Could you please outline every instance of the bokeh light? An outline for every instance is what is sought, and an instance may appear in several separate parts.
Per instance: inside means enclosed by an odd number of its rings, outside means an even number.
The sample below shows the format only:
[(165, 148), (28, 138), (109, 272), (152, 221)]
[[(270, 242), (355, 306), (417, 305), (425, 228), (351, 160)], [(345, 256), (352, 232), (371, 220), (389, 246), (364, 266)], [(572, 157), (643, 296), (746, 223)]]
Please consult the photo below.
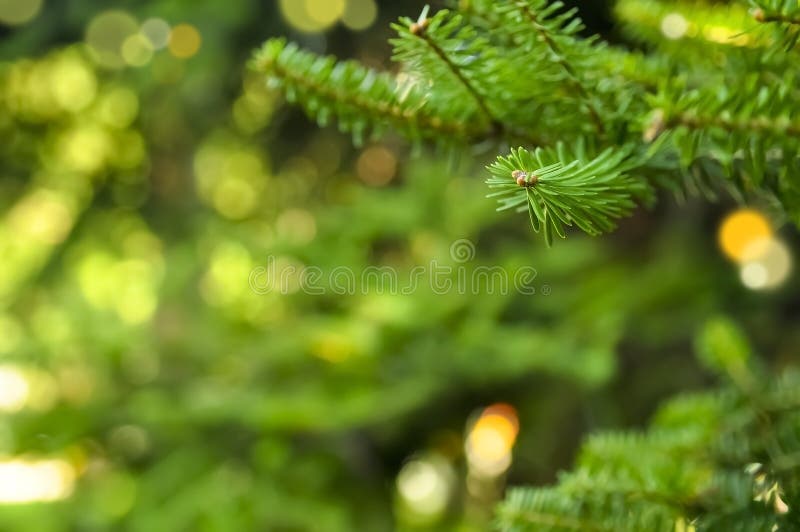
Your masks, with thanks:
[(310, 212), (300, 209), (288, 209), (280, 214), (276, 221), (275, 225), (278, 236), (296, 245), (305, 245), (312, 241), (316, 233), (316, 224), (313, 216)]
[(309, 33), (321, 32), (335, 24), (345, 13), (347, 0), (280, 0), (281, 13), (288, 24), (299, 31)]
[(149, 39), (142, 34), (138, 33), (127, 37), (123, 43), (121, 49), (121, 54), (126, 64), (136, 67), (140, 67), (149, 63), (153, 56), (153, 48)]
[(443, 513), (447, 506), (451, 496), (453, 480), (453, 473), (450, 464), (440, 456), (433, 454), (413, 458), (406, 462), (397, 476), (396, 485), (401, 504), (408, 520), (427, 522), (433, 521)]
[(55, 140), (55, 146), (58, 158), (65, 168), (80, 173), (90, 175), (99, 172), (104, 166), (108, 156), (112, 149), (111, 138), (105, 129), (96, 124), (87, 122), (82, 125), (77, 125), (60, 133)]
[(60, 459), (39, 460), (21, 459), (15, 459), (0, 462), (0, 504), (14, 504), (55, 501), (68, 497), (72, 492), (74, 486), (76, 474), (74, 468), (67, 461)]
[(328, 331), (317, 332), (314, 336), (311, 342), (311, 351), (314, 356), (331, 363), (338, 363), (343, 362), (349, 359), (354, 355), (356, 350), (352, 337), (343, 331)]
[(43, 0), (0, 0), (0, 23), (8, 25), (20, 25), (29, 22), (39, 14), (43, 4)]
[(242, 219), (253, 213), (258, 204), (261, 194), (269, 177), (263, 155), (254, 147), (242, 144), (233, 137), (223, 133), (219, 133), (212, 136), (201, 145), (194, 157), (194, 170), (199, 196), (226, 217), (233, 219)]
[(306, 12), (313, 21), (319, 24), (323, 27), (328, 27), (335, 23), (342, 15), (345, 10), (346, 0), (304, 0), (305, 8)]
[(348, 0), (344, 12), (341, 17), (342, 24), (349, 29), (356, 31), (360, 31), (369, 28), (376, 20), (378, 13), (378, 8), (374, 0)]
[(21, 410), (26, 404), (30, 392), (28, 381), (23, 372), (14, 366), (8, 365), (0, 366), (0, 411), (9, 412), (15, 412)]
[(747, 259), (740, 265), (740, 277), (743, 284), (747, 287), (754, 290), (767, 290), (777, 288), (787, 280), (792, 269), (792, 259), (790, 251), (783, 242), (775, 238), (757, 240), (750, 244), (746, 251)]
[(519, 429), (518, 420), (515, 409), (510, 405), (499, 403), (484, 409), (469, 431), (465, 444), (465, 450), (470, 469), (481, 476), (492, 477), (502, 474), (511, 465), (511, 452)]
[(97, 80), (95, 74), (83, 60), (75, 54), (64, 54), (53, 66), (51, 73), (53, 96), (60, 107), (71, 112), (78, 112), (87, 107), (95, 98), (97, 91)]
[(113, 68), (120, 68), (125, 66), (125, 61), (122, 55), (122, 47), (128, 37), (137, 34), (139, 27), (135, 18), (127, 12), (119, 10), (108, 10), (94, 17), (86, 28), (85, 40), (96, 62), (104, 67)]
[(210, 306), (230, 308), (233, 313), (246, 313), (249, 309), (246, 303), (262, 301), (252, 297), (247, 281), (250, 273), (256, 265), (256, 261), (242, 244), (235, 242), (225, 242), (217, 245), (212, 249), (208, 262), (208, 267), (200, 282), (200, 294)]
[(726, 217), (721, 224), (718, 235), (719, 244), (722, 250), (728, 257), (737, 262), (748, 260), (747, 252), (750, 245), (759, 240), (771, 238), (773, 234), (772, 226), (766, 217), (758, 211), (751, 209), (739, 209)]
[(164, 48), (168, 45), (170, 38), (171, 27), (165, 20), (158, 18), (150, 18), (143, 22), (140, 28), (141, 35), (145, 36), (154, 50), (159, 50)]
[(170, 53), (177, 58), (186, 59), (195, 55), (200, 49), (202, 40), (199, 31), (193, 26), (189, 24), (178, 24), (171, 31), (168, 44)]
[[(9, 55), (0, 69), (0, 128), (6, 136), (0, 254), (0, 504), (63, 500), (77, 487), (75, 498), (47, 512), (35, 505), (18, 521), (35, 530), (149, 528), (165, 519), (179, 529), (199, 523), (241, 529), (284, 527), (302, 530), (305, 514), (332, 529), (416, 529), (391, 522), (447, 523), (423, 529), (479, 529), (502, 492), (513, 457), (515, 482), (532, 471), (543, 479), (559, 466), (552, 452), (562, 434), (556, 431), (517, 445), (519, 423), (514, 407), (500, 403), (475, 412), (464, 430), (454, 430), (474, 396), (476, 374), (484, 391), (516, 372), (548, 372), (547, 360), (560, 359), (553, 371), (582, 380), (598, 359), (612, 360), (616, 321), (624, 322), (625, 306), (614, 308), (619, 317), (590, 330), (568, 321), (553, 330), (524, 323), (542, 314), (517, 297), (507, 309), (498, 297), (472, 296), (478, 312), (465, 312), (464, 299), (435, 296), (425, 285), (414, 295), (375, 290), (345, 298), (302, 293), (303, 266), (391, 266), (402, 272), (446, 255), (456, 227), (479, 236), (482, 224), (496, 224), (479, 179), (456, 178), (426, 156), (415, 162), (415, 176), (399, 171), (406, 148), (394, 137), (354, 148), (335, 126), (313, 131), (282, 109), (284, 98), (243, 65), (252, 40), (242, 24), (253, 24), (252, 6), (228, 4), (112, 7), (110, 3), (69, 7), (50, 1), (54, 9), (28, 28), (7, 31)], [(346, 36), (373, 26), (378, 16), (377, 0), (280, 0), (275, 3), (295, 30), (313, 34), (341, 26), (329, 35), (302, 35), (301, 45), (320, 52), (344, 52), (377, 67), (384, 49), (374, 46), (384, 30)], [(769, 239), (747, 222), (722, 239), (748, 288), (765, 291), (787, 280), (792, 257), (767, 224)], [(593, 285), (620, 286), (635, 298), (636, 287), (608, 281), (625, 274), (625, 261), (591, 270), (598, 280), (544, 301), (548, 322), (559, 316), (565, 301), (597, 299)], [(601, 243), (553, 250), (552, 269), (565, 280), (580, 260), (609, 262)], [(276, 257), (273, 271), (292, 271), (274, 294), (256, 294), (247, 280), (266, 257)], [(0, 23), (23, 24), (40, 12), (43, 0), (0, 0)], [(653, 19), (669, 39), (698, 31), (691, 19), (675, 14)], [(714, 261), (687, 261), (686, 272), (712, 284), (701, 294), (706, 306), (717, 283)], [(489, 245), (492, 263), (509, 268), (526, 261), (524, 250)], [(219, 470), (245, 470), (254, 484), (245, 496), (233, 491)], [(269, 456), (250, 463), (252, 434), (270, 442)], [(523, 387), (509, 392), (520, 404), (541, 398)], [(549, 356), (531, 357), (529, 346), (546, 337)], [(85, 42), (69, 44), (79, 23), (85, 23)], [(414, 412), (436, 413), (436, 422), (416, 422)], [(422, 203), (445, 206), (436, 222)], [(565, 396), (544, 405), (564, 404), (568, 416), (575, 403)], [(671, 323), (662, 320), (650, 329), (666, 336)], [(583, 334), (560, 352), (561, 337), (574, 339), (573, 327)], [(1, 529), (16, 518), (17, 508), (4, 512)], [(509, 349), (491, 351), (494, 332)], [(246, 84), (238, 96), (231, 83), (244, 75)], [(241, 512), (254, 501), (270, 512)], [(64, 446), (86, 453), (79, 465)], [(668, 292), (685, 301), (696, 291)], [(467, 376), (465, 386), (443, 376)], [(446, 430), (446, 444), (432, 438)]]
[(397, 161), (395, 155), (386, 147), (380, 145), (376, 145), (367, 148), (361, 153), (357, 161), (356, 166), (357, 173), (360, 179), (366, 183), (373, 186), (382, 186), (387, 184), (394, 178), (397, 168)]
[(0, 411), (15, 412), (26, 410), (45, 412), (51, 409), (59, 398), (60, 391), (56, 380), (48, 373), (36, 367), (28, 367), (12, 364), (0, 365)]
[(145, 429), (136, 425), (122, 425), (114, 429), (109, 436), (109, 445), (115, 451), (127, 456), (135, 458), (140, 456), (146, 452), (150, 447), (150, 437)]
[(260, 77), (250, 75), (245, 78), (243, 94), (234, 102), (232, 113), (234, 123), (241, 132), (251, 134), (265, 127), (272, 116), (276, 101), (274, 92), (268, 90)]
[(99, 100), (98, 105), (98, 112), (100, 120), (106, 125), (118, 129), (124, 129), (131, 125), (137, 116), (139, 105), (138, 98), (135, 92), (125, 86), (120, 86), (109, 89)]
[(681, 38), (686, 34), (689, 27), (689, 23), (684, 16), (679, 13), (670, 13), (663, 17), (661, 24), (661, 30), (664, 36), (669, 39), (676, 40)]
[(75, 255), (73, 262), (73, 274), (84, 298), (92, 306), (98, 309), (113, 312), (124, 324), (135, 325), (145, 322), (151, 318), (158, 304), (158, 288), (163, 275), (163, 260), (160, 240), (150, 232), (142, 221), (134, 216), (118, 215), (106, 221), (116, 229), (114, 247), (96, 245)]
[(9, 213), (8, 223), (13, 230), (27, 238), (48, 245), (53, 245), (63, 241), (69, 232), (73, 222), (73, 209), (64, 196), (48, 189), (39, 188), (22, 198)]

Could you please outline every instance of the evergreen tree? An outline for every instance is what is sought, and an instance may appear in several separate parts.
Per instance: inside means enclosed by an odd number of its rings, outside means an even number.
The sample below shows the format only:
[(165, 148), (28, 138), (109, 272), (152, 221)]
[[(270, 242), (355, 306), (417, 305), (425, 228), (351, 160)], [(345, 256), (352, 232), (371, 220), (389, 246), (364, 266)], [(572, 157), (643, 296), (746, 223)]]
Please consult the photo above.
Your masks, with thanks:
[[(770, 211), (776, 224), (747, 208), (734, 211), (753, 221), (778, 242), (776, 226), (795, 214), (797, 2), (715, 3), (621, 0), (614, 4), (618, 25), (603, 43), (563, 5), (521, 0), (467, 0), (396, 23), (396, 67), (384, 72), (311, 54), (281, 39), (268, 42), (246, 70), (241, 62), (264, 35), (293, 34), (309, 45), (375, 62), (381, 29), (355, 8), (366, 6), (386, 22), (410, 4), (391, 0), (250, 0), (83, 2), (0, 1), (0, 449), (0, 532), (165, 531), (483, 532), (493, 524), (503, 530), (700, 531), (798, 529), (798, 318), (797, 277), (774, 291), (747, 289), (770, 280), (767, 261), (727, 263), (712, 243), (719, 216), (738, 200)], [(584, 1), (581, 13), (592, 31), (606, 31), (592, 16), (607, 2)], [(326, 127), (317, 128), (281, 102), (281, 91)], [(545, 250), (545, 242), (570, 232), (570, 237)], [(790, 225), (780, 237), (798, 242)]]
[[(251, 67), (324, 126), (333, 120), (359, 144), (393, 129), (417, 144), (428, 141), (447, 151), (502, 152), (488, 168), (489, 197), (498, 198), (500, 210), (527, 212), (533, 231), (542, 232), (548, 245), (573, 225), (591, 235), (609, 232), (639, 204), (650, 205), (659, 187), (683, 197), (688, 193), (714, 198), (722, 193), (772, 209), (776, 215), (800, 223), (800, 105), (798, 101), (800, 6), (795, 0), (755, 0), (748, 5), (620, 0), (615, 9), (624, 32), (639, 50), (608, 44), (596, 36), (587, 36), (575, 10), (546, 0), (461, 0), (450, 10), (424, 11), (417, 19), (403, 18), (392, 26), (398, 35), (392, 41), (398, 73), (377, 72), (356, 62), (316, 56), (280, 39), (269, 40), (254, 56)], [(696, 530), (797, 530), (800, 501), (800, 422), (797, 393), (800, 377), (791, 370), (774, 379), (762, 371), (735, 326), (723, 319), (710, 322), (697, 342), (701, 361), (721, 374), (726, 384), (716, 392), (681, 396), (665, 404), (645, 433), (599, 433), (585, 442), (573, 471), (562, 474), (553, 488), (513, 488), (496, 510), (501, 530), (691, 531)]]
[[(534, 231), (542, 230), (548, 244), (555, 235), (564, 238), (566, 226), (575, 226), (592, 235), (610, 231), (621, 217), (630, 215), (636, 203), (649, 203), (657, 186), (678, 192), (698, 191), (711, 196), (723, 190), (743, 199), (758, 199), (800, 222), (800, 191), (798, 187), (797, 51), (795, 47), (800, 10), (794, 0), (759, 2), (747, 17), (744, 8), (623, 1), (616, 6), (623, 25), (648, 48), (646, 53), (614, 46), (581, 33), (584, 27), (574, 9), (565, 9), (562, 2), (462, 0), (454, 10), (423, 11), (417, 19), (403, 18), (393, 26), (398, 35), (392, 41), (399, 74), (377, 72), (354, 62), (318, 57), (280, 39), (271, 40), (253, 57), (252, 66), (324, 126), (333, 119), (359, 143), (392, 128), (416, 142), (429, 139), (449, 148), (518, 146), (491, 165), (487, 182), (502, 208), (528, 212)], [(716, 12), (729, 8), (727, 27), (711, 26)], [(669, 40), (706, 32), (712, 39)]]

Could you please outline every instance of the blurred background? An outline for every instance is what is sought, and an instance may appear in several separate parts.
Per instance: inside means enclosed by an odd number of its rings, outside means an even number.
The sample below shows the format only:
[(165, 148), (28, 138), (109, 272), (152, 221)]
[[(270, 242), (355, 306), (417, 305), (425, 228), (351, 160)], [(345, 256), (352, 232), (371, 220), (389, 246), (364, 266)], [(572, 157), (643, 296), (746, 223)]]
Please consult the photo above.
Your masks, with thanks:
[[(713, 385), (693, 359), (693, 337), (706, 320), (723, 313), (741, 322), (769, 363), (778, 367), (796, 359), (800, 343), (798, 284), (791, 274), (797, 231), (724, 198), (715, 204), (664, 197), (653, 210), (642, 209), (613, 235), (593, 239), (576, 233), (547, 250), (522, 215), (497, 214), (486, 196), (483, 166), (495, 152), (464, 153), (456, 163), (392, 137), (356, 148), (333, 128), (318, 128), (245, 69), (250, 53), (269, 37), (284, 35), (309, 49), (390, 69), (389, 23), (401, 15), (416, 17), (424, 3), (368, 0), (127, 0), (0, 0), (0, 531), (486, 530), (505, 485), (553, 482), (558, 470), (569, 466), (582, 437), (593, 429), (639, 427), (662, 399), (676, 392)], [(378, 278), (353, 294), (308, 294), (298, 273), (287, 276), (285, 291), (254, 290), (251, 275), (273, 263), (285, 271), (387, 266), (404, 275), (432, 261), (471, 274), (477, 267), (534, 268), (533, 295), (484, 289), (441, 293), (426, 283), (407, 293), (384, 290)], [(624, 43), (602, 1), (579, 6), (590, 30)], [(771, 247), (757, 262), (744, 260), (745, 245), (762, 237)], [(450, 253), (456, 241), (469, 242), (468, 257)]]

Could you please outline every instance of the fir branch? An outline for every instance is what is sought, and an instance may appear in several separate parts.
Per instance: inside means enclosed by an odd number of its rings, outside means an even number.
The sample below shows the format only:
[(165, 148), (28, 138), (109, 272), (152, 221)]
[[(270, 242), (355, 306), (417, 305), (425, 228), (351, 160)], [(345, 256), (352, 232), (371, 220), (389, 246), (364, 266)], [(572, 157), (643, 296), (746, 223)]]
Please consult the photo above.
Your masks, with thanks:
[(267, 42), (251, 61), (251, 68), (267, 76), (272, 84), (281, 87), (289, 100), (299, 102), (310, 115), (323, 124), (332, 116), (338, 119), (340, 128), (345, 131), (352, 131), (355, 137), (361, 137), (365, 128), (380, 131), (383, 126), (393, 127), (410, 138), (422, 138), (436, 140), (450, 138), (460, 139), (464, 142), (478, 142), (492, 136), (493, 132), (485, 127), (457, 114), (433, 108), (429, 100), (412, 86), (402, 86), (391, 75), (370, 70), (357, 63), (346, 61), (337, 64), (333, 58), (316, 56), (280, 39), (274, 39)]
[[(416, 23), (406, 16), (392, 26), (398, 33), (398, 37), (390, 40), (394, 48), (393, 59), (402, 63), (409, 74), (426, 82), (442, 93), (450, 94), (451, 105), (461, 105), (477, 113), (480, 121), (493, 127), (494, 117), (484, 99), (485, 89), (476, 87), (493, 64), (492, 50), (483, 39), (478, 38), (473, 28), (463, 25), (460, 15), (454, 15), (445, 9), (428, 18), (424, 13)], [(464, 97), (453, 102), (455, 94)]]
[[(522, 0), (515, 3), (517, 7), (523, 16), (531, 25), (550, 51), (550, 57), (565, 71), (570, 86), (584, 101), (597, 130), (601, 135), (605, 133), (605, 127), (599, 111), (596, 107), (592, 96), (586, 89), (579, 79), (577, 73), (566, 59), (560, 47), (551, 33), (550, 29), (541, 21), (541, 16), (537, 11), (536, 6), (544, 2), (539, 1)], [(560, 7), (560, 2), (554, 2), (549, 6), (549, 10)], [(572, 18), (574, 27), (580, 26), (580, 19)], [(571, 18), (574, 9), (561, 18)]]
[(513, 209), (528, 212), (532, 227), (537, 232), (543, 227), (546, 244), (550, 245), (554, 234), (565, 238), (564, 226), (576, 225), (588, 234), (595, 235), (614, 229), (617, 219), (630, 214), (635, 206), (634, 196), (645, 196), (649, 191), (647, 185), (628, 176), (626, 172), (640, 165), (641, 161), (631, 156), (632, 147), (610, 148), (589, 159), (582, 144), (578, 144), (574, 156), (561, 143), (554, 149), (537, 149), (532, 152), (523, 148), (513, 149), (508, 157), (500, 157), (488, 168), (493, 176), (486, 181), (490, 188), (500, 189), (487, 197), (497, 197), (500, 205), (497, 210)]
[[(783, 208), (793, 218), (800, 221), (800, 188), (796, 183), (800, 128), (793, 111), (798, 94), (793, 55), (774, 48), (776, 31), (749, 31), (759, 28), (745, 8), (732, 3), (722, 11), (683, 1), (669, 7), (653, 0), (618, 2), (618, 13), (627, 18), (630, 26), (647, 32), (647, 39), (670, 50), (670, 55), (654, 53), (645, 56), (604, 45), (596, 37), (580, 38), (582, 22), (558, 0), (459, 0), (459, 13), (443, 10), (429, 17), (426, 9), (417, 21), (402, 17), (397, 25), (393, 59), (401, 63), (402, 74), (397, 77), (371, 70), (352, 62), (318, 57), (276, 40), (269, 43), (252, 64), (322, 124), (333, 118), (357, 140), (391, 127), (414, 141), (425, 139), (442, 144), (468, 146), (491, 140), (540, 147), (563, 141), (577, 150), (581, 139), (591, 134), (600, 146), (592, 153), (569, 154), (563, 147), (541, 151), (515, 150), (492, 165), (490, 183), (503, 209), (527, 210), (534, 231), (543, 227), (548, 244), (555, 234), (565, 237), (565, 226), (575, 225), (592, 235), (612, 230), (618, 219), (631, 213), (637, 197), (646, 197), (652, 184), (673, 189), (704, 192), (711, 199), (720, 188), (739, 198), (758, 195)], [(790, 0), (757, 0), (786, 17), (797, 8)], [(662, 24), (670, 16), (687, 27), (666, 33)], [(636, 167), (649, 181), (631, 179), (626, 173)], [(682, 54), (691, 65), (673, 61), (673, 54)], [(718, 55), (724, 54), (726, 61), (721, 69)], [(647, 151), (647, 159), (630, 156)], [(690, 51), (681, 43), (691, 41)]]
[[(577, 472), (561, 474), (559, 478), (559, 484), (564, 491), (574, 496), (579, 495), (586, 496), (599, 494), (605, 497), (620, 498), (627, 501), (643, 501), (669, 507), (685, 514), (695, 510), (701, 505), (700, 501), (693, 497), (651, 489), (642, 488), (626, 480), (622, 481), (611, 476), (592, 473), (584, 470), (578, 470)], [(677, 460), (683, 457), (679, 455), (674, 457)]]
[[(549, 3), (544, 0), (467, 0), (460, 2), (460, 8), (474, 24), (485, 29), (494, 42), (500, 43), (505, 49), (504, 55), (520, 56), (515, 60), (520, 64), (529, 64), (531, 71), (536, 71), (537, 89), (546, 88), (552, 85), (551, 95), (563, 88), (574, 98), (582, 113), (587, 112), (597, 133), (604, 134), (606, 129), (601, 108), (597, 104), (597, 98), (586, 88), (585, 77), (592, 72), (600, 56), (601, 46), (596, 46), (597, 38), (579, 39), (576, 34), (584, 27), (581, 20), (575, 16), (576, 9), (563, 10), (563, 3), (559, 1)], [(564, 99), (561, 95), (558, 102), (547, 102), (551, 105), (563, 105)], [(601, 79), (608, 79), (608, 72), (602, 72)]]
[(612, 532), (612, 530), (600, 526), (591, 520), (580, 519), (571, 514), (573, 503), (562, 494), (552, 489), (546, 489), (530, 490), (517, 488), (509, 491), (505, 500), (497, 507), (497, 517), (501, 530), (518, 530), (522, 527), (527, 530), (529, 526), (534, 526), (541, 530), (570, 530), (598, 532)]
[(758, 22), (765, 23), (778, 23), (792, 25), (800, 25), (800, 5), (796, 2), (781, 0), (751, 0), (751, 4), (755, 7), (751, 10), (752, 17)]
[[(457, 66), (454, 60), (428, 31), (430, 23), (430, 19), (424, 18), (419, 22), (409, 24), (409, 33), (424, 42), (434, 53), (464, 88), (474, 101), (488, 122), (496, 129), (502, 128), (501, 124), (493, 114), (487, 104), (484, 96), (480, 94), (470, 81), (466, 77), (459, 66)], [(439, 12), (444, 16), (445, 12)]]
[(432, 97), (443, 97), (441, 106), (462, 107), (464, 114), (474, 114), (472, 120), (484, 125), (494, 138), (518, 141), (531, 145), (548, 144), (539, 135), (531, 130), (532, 120), (525, 115), (520, 121), (521, 98), (527, 98), (527, 108), (531, 108), (529, 84), (519, 84), (517, 57), (502, 50), (492, 43), (474, 27), (465, 23), (462, 15), (443, 10), (428, 18), (425, 13), (415, 22), (406, 17), (392, 27), (398, 32), (398, 37), (390, 41), (394, 46), (393, 59), (402, 63), (409, 76), (427, 89)]

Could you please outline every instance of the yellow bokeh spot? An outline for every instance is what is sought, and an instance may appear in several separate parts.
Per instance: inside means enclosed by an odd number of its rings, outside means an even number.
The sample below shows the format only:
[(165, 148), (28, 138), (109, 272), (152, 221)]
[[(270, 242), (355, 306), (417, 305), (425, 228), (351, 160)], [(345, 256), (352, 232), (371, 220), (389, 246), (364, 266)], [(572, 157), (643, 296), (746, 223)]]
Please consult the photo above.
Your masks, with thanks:
[(203, 297), (207, 302), (215, 306), (225, 306), (233, 304), (240, 300), (246, 293), (248, 289), (247, 281), (254, 264), (252, 257), (243, 245), (233, 242), (218, 245), (213, 251), (208, 269), (201, 281), (200, 290)]
[(515, 410), (510, 405), (502, 404), (496, 404), (485, 409), (470, 430), (465, 443), (465, 449), (470, 468), (480, 474), (487, 476), (494, 476), (498, 475), (507, 469), (511, 462), (511, 450), (515, 442), (518, 431), (518, 422)]
[(286, 22), (293, 28), (302, 32), (312, 33), (321, 31), (323, 26), (311, 19), (306, 11), (304, 0), (279, 0), (281, 13)]
[(243, 93), (234, 103), (232, 113), (235, 124), (243, 132), (251, 134), (267, 125), (276, 103), (275, 94), (268, 89), (261, 79), (252, 76), (245, 79)]
[(200, 34), (196, 28), (189, 24), (179, 24), (174, 27), (170, 34), (168, 46), (171, 53), (174, 57), (185, 59), (193, 56), (199, 51), (201, 44), (201, 38)]
[(153, 56), (153, 48), (151, 43), (147, 37), (138, 33), (133, 35), (128, 36), (123, 43), (121, 49), (121, 54), (125, 62), (129, 65), (136, 67), (144, 66), (149, 63)]
[(349, 29), (356, 31), (364, 30), (371, 26), (375, 22), (378, 13), (378, 9), (374, 0), (349, 0), (343, 13), (341, 19), (342, 23)]
[(335, 23), (344, 13), (346, 4), (346, 0), (304, 0), (306, 12), (313, 21), (320, 24), (323, 27), (327, 27)]
[(287, 209), (277, 218), (275, 226), (279, 236), (297, 245), (303, 245), (307, 244), (313, 240), (316, 234), (316, 225), (314, 217), (310, 212), (300, 209)]
[(110, 90), (100, 98), (98, 106), (99, 119), (105, 124), (112, 127), (121, 129), (130, 126), (138, 114), (139, 104), (137, 96), (135, 92), (125, 87), (118, 87)]
[(502, 459), (505, 455), (509, 453), (514, 441), (515, 437), (514, 429), (506, 418), (496, 415), (489, 415), (487, 416), (482, 416), (473, 428), (469, 438), (471, 449), (481, 460), (494, 461)]
[(718, 235), (719, 244), (723, 252), (734, 261), (740, 262), (748, 260), (748, 247), (759, 240), (771, 238), (773, 233), (771, 225), (764, 215), (757, 211), (750, 209), (740, 209), (726, 217), (721, 224)]
[(44, 62), (35, 62), (28, 60), (20, 60), (9, 67), (6, 75), (5, 102), (12, 113), (28, 117), (35, 117), (36, 119), (49, 118), (56, 114), (60, 109), (53, 95), (51, 88), (51, 71)]
[(99, 309), (114, 312), (120, 320), (127, 324), (133, 325), (140, 324), (150, 319), (155, 312), (158, 302), (158, 289), (163, 273), (163, 257), (161, 251), (161, 244), (157, 237), (148, 231), (138, 218), (119, 217), (108, 224), (114, 232), (113, 238), (120, 250), (116, 253), (96, 247), (75, 259), (74, 274), (84, 297), (89, 304)]
[(74, 468), (67, 461), (60, 459), (41, 460), (13, 459), (0, 462), (0, 504), (16, 504), (54, 501), (66, 498), (72, 493), (76, 475)]
[(104, 164), (110, 148), (110, 140), (106, 131), (95, 125), (90, 124), (63, 132), (58, 143), (60, 158), (67, 168), (83, 173), (92, 174), (100, 170)]
[(57, 399), (58, 390), (56, 381), (51, 375), (35, 368), (28, 368), (12, 365), (2, 365), (0, 369), (0, 411), (15, 412), (22, 410), (23, 408), (41, 411), (45, 411), (51, 409)]
[(43, 4), (43, 0), (0, 0), (0, 23), (11, 25), (20, 25), (31, 21), (40, 11)]
[(19, 201), (9, 213), (9, 225), (18, 233), (29, 239), (50, 245), (62, 242), (69, 233), (72, 226), (74, 217), (71, 206), (65, 198), (57, 193), (46, 189), (37, 189)]
[(261, 193), (268, 178), (261, 154), (253, 147), (239, 144), (237, 139), (217, 134), (201, 145), (194, 157), (194, 168), (199, 194), (204, 201), (210, 204), (225, 217), (233, 219), (242, 219), (251, 214), (259, 204)]
[(16, 412), (22, 409), (27, 401), (29, 395), (30, 389), (28, 382), (23, 372), (14, 366), (0, 366), (0, 411), (9, 412)]
[(55, 63), (51, 71), (51, 88), (55, 99), (61, 108), (69, 111), (76, 112), (85, 108), (94, 100), (97, 90), (97, 81), (93, 71), (84, 62), (71, 54), (66, 55)]
[(257, 191), (252, 183), (238, 176), (232, 176), (220, 183), (216, 189), (212, 199), (212, 203), (216, 210), (226, 217), (232, 219), (240, 219), (245, 217), (253, 211), (257, 204)]
[(352, 357), (355, 353), (355, 346), (353, 342), (345, 333), (337, 332), (326, 332), (319, 335), (312, 341), (311, 350), (314, 356), (332, 363), (337, 363), (342, 362)]
[(703, 35), (705, 39), (716, 43), (740, 46), (747, 46), (753, 44), (753, 38), (747, 33), (738, 28), (732, 28), (724, 26), (709, 25), (703, 29)]
[(126, 63), (122, 56), (122, 47), (128, 37), (138, 32), (138, 24), (135, 18), (126, 12), (119, 10), (108, 10), (94, 17), (88, 25), (85, 36), (85, 40), (96, 62), (101, 65), (110, 68), (122, 68)]
[(322, 31), (333, 25), (345, 12), (346, 0), (280, 0), (280, 7), (282, 15), (289, 25), (302, 32), (313, 33)]
[(114, 274), (117, 280), (116, 295), (113, 306), (118, 316), (125, 322), (129, 324), (138, 324), (149, 320), (156, 308), (158, 301), (155, 291), (155, 271), (149, 262), (134, 259), (120, 262), (116, 264)]

